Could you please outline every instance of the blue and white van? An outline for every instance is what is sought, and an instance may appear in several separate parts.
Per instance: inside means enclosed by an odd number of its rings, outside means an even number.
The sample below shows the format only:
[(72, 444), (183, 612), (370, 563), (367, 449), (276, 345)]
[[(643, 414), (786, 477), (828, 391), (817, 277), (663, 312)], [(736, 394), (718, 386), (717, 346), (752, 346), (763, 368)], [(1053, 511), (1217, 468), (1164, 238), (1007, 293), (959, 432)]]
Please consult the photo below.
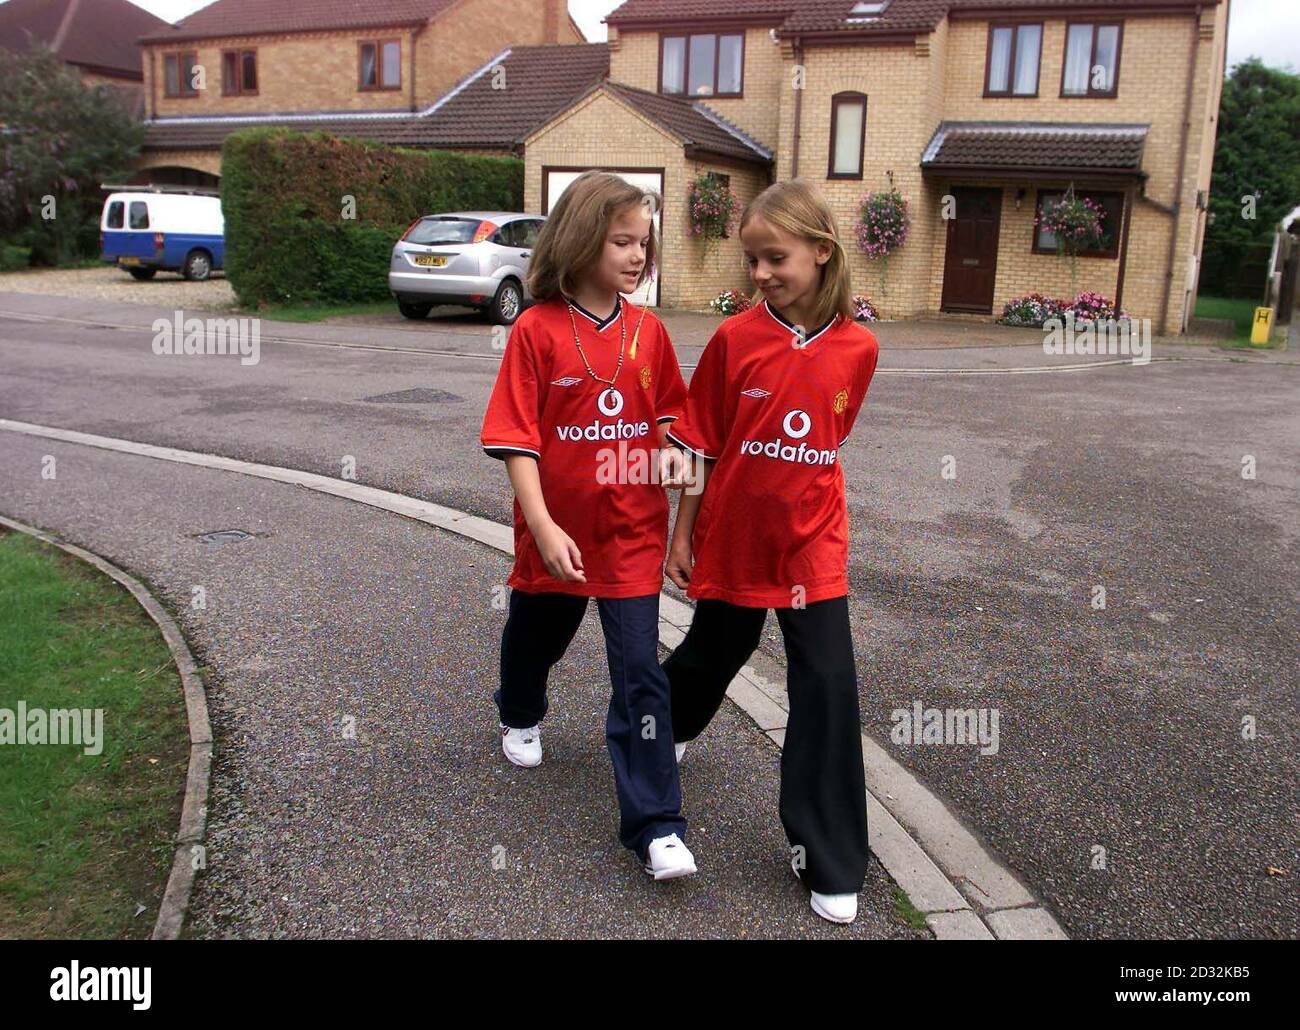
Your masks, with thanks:
[(170, 192), (146, 187), (136, 191), (112, 192), (106, 198), (101, 217), (101, 259), (116, 264), (138, 279), (151, 279), (159, 269), (178, 271), (188, 280), (204, 280), (224, 265), (224, 221), (219, 197), (188, 192)]

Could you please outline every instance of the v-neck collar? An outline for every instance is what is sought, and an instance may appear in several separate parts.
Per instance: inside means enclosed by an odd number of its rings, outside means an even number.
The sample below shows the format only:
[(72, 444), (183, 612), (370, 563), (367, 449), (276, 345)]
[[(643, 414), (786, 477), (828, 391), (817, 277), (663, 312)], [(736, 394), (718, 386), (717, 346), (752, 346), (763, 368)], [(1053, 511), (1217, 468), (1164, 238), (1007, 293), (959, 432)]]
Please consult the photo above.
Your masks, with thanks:
[[(797, 326), (791, 323), (783, 317), (764, 298), (763, 305), (770, 317), (794, 334), (799, 336), (799, 330)], [(836, 314), (816, 330), (807, 334), (802, 346), (806, 347), (835, 324), (839, 316)]]
[(622, 299), (616, 295), (616, 302), (612, 313), (603, 319), (588, 310), (572, 298), (565, 295), (563, 299), (576, 311), (592, 322), (597, 332), (601, 332), (613, 325), (618, 319), (622, 306)]

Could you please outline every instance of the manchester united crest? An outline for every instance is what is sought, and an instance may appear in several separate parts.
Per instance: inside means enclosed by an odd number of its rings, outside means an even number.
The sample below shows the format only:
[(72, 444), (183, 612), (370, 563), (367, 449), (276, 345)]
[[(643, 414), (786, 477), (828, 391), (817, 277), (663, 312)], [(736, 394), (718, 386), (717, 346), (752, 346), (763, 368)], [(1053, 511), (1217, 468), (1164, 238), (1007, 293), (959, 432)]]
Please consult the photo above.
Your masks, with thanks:
[(648, 366), (640, 368), (639, 379), (640, 386), (644, 389), (649, 389), (651, 382), (651, 372)]
[(837, 414), (842, 414), (846, 409), (849, 395), (847, 390), (842, 390), (833, 398), (833, 411)]

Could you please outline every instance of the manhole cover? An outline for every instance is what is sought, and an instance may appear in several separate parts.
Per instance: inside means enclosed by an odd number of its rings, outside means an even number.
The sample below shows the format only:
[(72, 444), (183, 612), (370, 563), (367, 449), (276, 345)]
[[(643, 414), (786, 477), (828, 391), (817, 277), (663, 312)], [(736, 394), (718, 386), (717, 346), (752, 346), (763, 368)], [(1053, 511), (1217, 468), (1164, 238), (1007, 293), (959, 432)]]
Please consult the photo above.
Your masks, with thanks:
[(250, 533), (236, 529), (215, 531), (198, 535), (198, 539), (207, 544), (220, 545), (252, 538)]
[(406, 390), (388, 393), (363, 398), (365, 402), (407, 404), (430, 404), (458, 402), (464, 398), (449, 392), (432, 388), (414, 388)]

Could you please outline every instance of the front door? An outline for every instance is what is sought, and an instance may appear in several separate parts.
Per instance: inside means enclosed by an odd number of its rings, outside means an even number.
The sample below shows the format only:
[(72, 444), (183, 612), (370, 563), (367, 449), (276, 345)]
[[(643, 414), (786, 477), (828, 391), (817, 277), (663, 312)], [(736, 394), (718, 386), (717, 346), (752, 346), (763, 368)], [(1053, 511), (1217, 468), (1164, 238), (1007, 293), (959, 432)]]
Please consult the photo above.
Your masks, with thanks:
[(943, 288), (941, 305), (943, 310), (958, 312), (992, 313), (998, 249), (1002, 190), (995, 188), (956, 187), (951, 191), (956, 203), (954, 216), (948, 220)]

